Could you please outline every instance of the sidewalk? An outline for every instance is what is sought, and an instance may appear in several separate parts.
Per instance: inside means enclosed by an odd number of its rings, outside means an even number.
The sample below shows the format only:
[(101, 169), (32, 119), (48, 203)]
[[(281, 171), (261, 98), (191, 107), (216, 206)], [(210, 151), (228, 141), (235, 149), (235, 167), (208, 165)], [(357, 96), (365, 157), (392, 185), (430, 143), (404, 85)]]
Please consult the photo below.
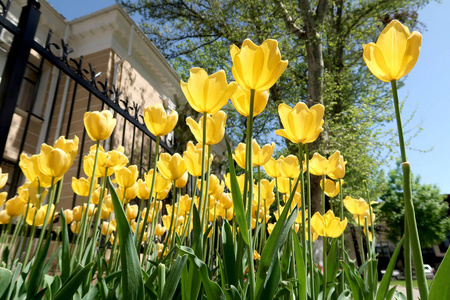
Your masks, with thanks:
[[(413, 288), (413, 299), (415, 300), (420, 298), (420, 294), (418, 289), (417, 288)], [(403, 293), (406, 297), (406, 287), (398, 285), (397, 285), (396, 289), (397, 291)], [(391, 289), (394, 286), (390, 286)]]

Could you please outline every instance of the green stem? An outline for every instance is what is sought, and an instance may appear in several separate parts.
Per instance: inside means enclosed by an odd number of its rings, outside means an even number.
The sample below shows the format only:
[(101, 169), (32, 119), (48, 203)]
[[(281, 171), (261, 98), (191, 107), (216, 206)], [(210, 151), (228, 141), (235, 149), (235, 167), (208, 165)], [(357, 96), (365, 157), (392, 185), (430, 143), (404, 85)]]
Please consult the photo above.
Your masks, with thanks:
[[(39, 237), (38, 243), (36, 249), (36, 253), (38, 253), (42, 244), (45, 232), (45, 230), (47, 226), (49, 218), (51, 207), (53, 203), (53, 196), (55, 188), (55, 178), (53, 177), (52, 176), (51, 185), (49, 196), (49, 202), (47, 208), (46, 214), (44, 220), (43, 227), (42, 225), (42, 230)], [(30, 236), (31, 242), (34, 236)], [(26, 263), (26, 261), (24, 261), (24, 266)]]
[[(260, 171), (260, 167), (259, 165), (257, 169), (258, 171), (258, 200), (257, 205), (255, 225), (255, 229), (259, 228), (258, 227), (260, 211), (261, 203), (261, 189), (260, 180), (261, 176)], [(258, 239), (257, 240), (258, 235), (256, 234), (255, 233), (254, 242), (255, 248), (257, 247), (257, 243)], [(261, 227), (261, 232), (263, 231)]]
[(360, 217), (358, 217), (358, 226), (360, 230), (359, 234), (360, 240), (360, 247), (359, 247), (362, 264), (361, 264), (362, 266), (365, 262), (364, 246), (363, 241), (363, 230), (359, 221), (360, 221)]
[(327, 249), (326, 251), (327, 245), (327, 237), (325, 236), (323, 236), (323, 293), (324, 297), (321, 299), (327, 299)]
[[(422, 255), (415, 216), (414, 207), (412, 200), (411, 181), (411, 176), (410, 165), (407, 161), (405, 144), (404, 140), (402, 124), (400, 112), (400, 107), (397, 90), (396, 80), (392, 80), (391, 84), (398, 131), (402, 162), (404, 195), (405, 209), (405, 217), (406, 221), (405, 234), (408, 234), (411, 249), (416, 271), (416, 274), (421, 300), (427, 300), (429, 292), (426, 277), (424, 272)], [(405, 260), (410, 259), (410, 257), (405, 257)], [(407, 248), (407, 243), (405, 245)]]
[[(314, 288), (315, 290), (314, 281), (314, 265), (312, 239), (311, 228), (311, 224), (309, 224), (308, 229), (308, 242), (310, 266), (310, 275), (311, 293), (313, 300), (315, 296), (315, 293)], [(307, 177), (306, 175), (307, 183), (307, 188), (308, 210), (308, 222), (310, 222), (311, 218), (312, 209), (311, 200), (311, 190), (310, 177), (309, 154), (309, 149), (308, 144), (305, 144), (306, 161), (307, 169)], [(306, 260), (305, 263), (306, 265)]]
[(209, 195), (210, 175), (210, 170), (211, 172), (210, 165), (211, 149), (211, 145), (207, 145), (207, 162), (206, 166), (207, 170), (206, 181), (206, 187), (203, 188), (205, 189), (201, 189), (201, 193), (206, 197), (206, 200), (207, 204), (203, 206), (202, 219), (202, 234), (204, 234), (207, 227), (208, 221), (209, 220), (205, 217), (207, 216), (207, 212), (209, 212), (209, 202), (210, 200)]
[[(201, 165), (202, 163), (201, 180), (200, 194), (199, 205), (199, 213), (201, 214), (202, 212), (205, 193), (204, 189), (205, 181), (205, 155), (207, 150), (206, 147), (206, 137), (207, 119), (208, 115), (206, 111), (203, 114), (203, 122), (202, 143), (202, 160)], [(203, 229), (203, 225), (202, 223), (202, 227)], [(207, 191), (206, 194), (207, 196)]]
[(255, 284), (254, 263), (253, 255), (254, 253), (254, 246), (252, 240), (252, 231), (251, 227), (252, 215), (252, 209), (253, 187), (253, 171), (252, 148), (253, 119), (253, 110), (255, 95), (255, 91), (253, 88), (250, 92), (250, 104), (249, 115), (247, 118), (247, 134), (246, 157), (246, 169), (248, 172), (248, 201), (247, 210), (249, 217), (249, 242), (248, 253), (249, 271), (248, 275), (249, 283), (249, 299), (252, 300), (254, 299)]
[[(195, 196), (197, 188), (197, 183), (196, 185), (197, 179), (197, 177), (194, 177), (194, 187), (191, 199), (191, 203), (189, 213), (187, 222), (185, 223), (185, 227), (183, 231), (182, 241), (182, 245), (183, 243), (186, 235), (186, 231), (190, 229), (191, 220), (193, 212), (193, 208), (195, 204)], [(189, 245), (191, 240), (191, 235), (189, 235)]]
[[(97, 234), (98, 228), (100, 223), (100, 219), (102, 211), (105, 189), (106, 189), (107, 175), (108, 168), (106, 168), (105, 173), (105, 175), (103, 179), (102, 186), (100, 193), (100, 198), (99, 203), (97, 207), (97, 211), (96, 215), (93, 229), (94, 229), (92, 237), (95, 238)], [(92, 260), (96, 243), (92, 243), (92, 247), (90, 248), (87, 262), (93, 261)]]
[[(341, 179), (338, 179), (339, 183), (340, 193), (339, 191), (340, 203), (340, 217), (341, 221), (344, 220), (344, 214), (343, 195), (342, 184)], [(345, 229), (340, 238), (340, 260), (345, 261), (344, 253), (345, 243)], [(344, 289), (345, 275), (343, 271), (341, 272), (340, 281), (340, 286), (341, 290), (339, 291), (343, 291)]]

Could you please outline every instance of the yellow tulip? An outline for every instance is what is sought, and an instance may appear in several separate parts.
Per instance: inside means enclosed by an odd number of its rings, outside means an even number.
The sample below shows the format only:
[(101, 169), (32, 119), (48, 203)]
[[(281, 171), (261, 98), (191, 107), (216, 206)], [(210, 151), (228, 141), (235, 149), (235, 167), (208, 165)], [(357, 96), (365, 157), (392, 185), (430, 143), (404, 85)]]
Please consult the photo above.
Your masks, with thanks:
[[(374, 241), (373, 240), (372, 232), (370, 231), (368, 231), (369, 235), (368, 237), (370, 242)], [(367, 236), (366, 228), (364, 226), (363, 231), (365, 233), (363, 234)]]
[[(317, 233), (314, 229), (315, 228), (311, 227), (311, 238), (313, 242), (317, 240), (319, 235)], [(309, 229), (308, 228), (309, 226), (308, 221), (306, 221), (306, 228), (308, 232)], [(307, 233), (306, 238), (308, 240), (309, 240), (308, 235)]]
[(15, 197), (5, 202), (5, 209), (8, 215), (14, 218), (20, 215), (25, 212), (27, 201), (19, 196), (15, 196)]
[[(126, 188), (119, 186), (116, 190), (118, 196), (120, 201), (124, 204), (126, 204), (131, 200), (135, 199), (137, 197), (138, 185), (136, 181), (135, 184), (130, 187)], [(125, 200), (124, 198), (125, 196)]]
[[(30, 207), (27, 214), (26, 219), (27, 224), (31, 226), (33, 225), (33, 219), (34, 221), (34, 226), (38, 227), (43, 225), (44, 224), (44, 220), (47, 212), (48, 205), (45, 205), (36, 210), (36, 207)], [(49, 217), (51, 217), (53, 214), (55, 208), (56, 207), (52, 204)]]
[(235, 150), (235, 153), (231, 155), (235, 161), (241, 168), (245, 169), (246, 155), (246, 144), (242, 143), (239, 143)]
[(137, 197), (142, 200), (148, 200), (150, 197), (150, 190), (146, 182), (141, 179), (140, 178), (137, 182), (138, 186), (137, 191)]
[[(102, 187), (101, 189), (100, 185), (96, 184), (96, 187), (94, 191), (93, 192), (91, 199), (91, 203), (98, 205), (101, 197), (101, 193)], [(104, 199), (108, 192), (108, 189), (105, 189), (104, 192), (103, 199)]]
[[(206, 145), (214, 145), (220, 142), (224, 136), (225, 130), (225, 126), (227, 118), (227, 113), (220, 111), (211, 116), (207, 116), (206, 127)], [(203, 143), (203, 127), (204, 117), (201, 117), (198, 123), (194, 121), (191, 117), (186, 118), (186, 122), (198, 143)]]
[[(112, 150), (105, 153), (103, 150), (103, 152), (99, 152), (98, 162), (98, 166), (102, 168), (108, 168), (108, 172), (107, 176), (109, 176), (115, 171), (119, 170), (123, 168), (127, 165), (129, 161), (126, 155), (124, 155), (124, 150), (123, 146), (119, 146), (117, 150)], [(104, 171), (103, 171), (101, 176), (105, 176)]]
[(187, 194), (182, 196), (181, 196), (179, 201), (180, 211), (181, 212), (189, 213), (190, 212), (191, 202), (192, 204), (192, 200)]
[(56, 179), (55, 182), (59, 180), (61, 176), (63, 176), (72, 165), (73, 161), (71, 156), (62, 150), (58, 148), (54, 148), (44, 143), (41, 146), (41, 152), (39, 156), (38, 165), (41, 172)]
[(75, 234), (78, 234), (81, 227), (81, 223), (75, 221), (71, 223), (70, 226), (71, 231)]
[(157, 224), (155, 230), (155, 234), (156, 236), (160, 236), (164, 235), (164, 234), (167, 230), (167, 228), (163, 226), (160, 225), (162, 224)]
[(267, 144), (265, 145), (261, 148), (255, 139), (253, 139), (253, 165), (256, 166), (264, 166), (269, 160), (272, 156), (275, 148), (275, 143)]
[(128, 188), (133, 186), (136, 182), (139, 175), (139, 171), (137, 166), (136, 165), (132, 165), (127, 168), (123, 168), (115, 172), (115, 175), (117, 182), (118, 185), (123, 188)]
[[(95, 174), (93, 174), (94, 170), (95, 154), (91, 153), (89, 153), (83, 157), (83, 170), (87, 177), (91, 177), (94, 175), (95, 179), (100, 177), (105, 176), (104, 171), (98, 163)], [(108, 174), (105, 175), (110, 176), (114, 173), (114, 169), (108, 169)], [(101, 151), (98, 152), (101, 153)], [(101, 157), (101, 155), (98, 156)]]
[[(273, 191), (275, 186), (275, 182), (274, 180), (270, 181), (266, 179), (262, 179), (260, 182), (261, 195), (261, 199), (268, 199), (273, 197)], [(258, 197), (258, 187), (259, 186), (255, 185), (254, 190), (256, 200)]]
[(234, 82), (227, 84), (225, 72), (221, 70), (209, 76), (205, 70), (200, 68), (192, 68), (190, 71), (190, 77), (187, 83), (181, 81), (181, 88), (187, 100), (193, 109), (200, 113), (215, 114), (224, 106), (237, 89), (238, 85)]
[(280, 159), (281, 175), (284, 177), (295, 179), (299, 177), (300, 173), (300, 168), (299, 161), (297, 157), (293, 155), (290, 155), (285, 158), (281, 160)]
[(287, 105), (283, 103), (279, 105), (278, 110), (279, 115), (284, 129), (276, 130), (276, 134), (285, 138), (296, 144), (300, 143), (305, 144), (314, 142), (323, 130), (322, 126), (323, 124), (324, 106), (320, 104), (315, 105), (309, 109), (303, 102), (299, 102), (294, 108), (291, 108)]
[(84, 123), (86, 131), (91, 139), (95, 141), (104, 140), (109, 138), (116, 125), (117, 119), (113, 118), (113, 114), (108, 110), (104, 110), (100, 112), (96, 111), (92, 112), (86, 112), (84, 115)]
[[(72, 177), (72, 188), (75, 194), (82, 196), (88, 196), (91, 183), (91, 179), (89, 178), (83, 178), (78, 179), (74, 177)], [(94, 185), (96, 184), (94, 181)]]
[(186, 186), (189, 176), (189, 173), (186, 171), (180, 178), (176, 180), (175, 185), (178, 188), (182, 188)]
[(0, 170), (0, 189), (3, 188), (6, 184), (8, 180), (8, 173), (1, 173), (2, 171), (1, 167)]
[(168, 116), (165, 110), (161, 103), (156, 104), (147, 106), (144, 111), (144, 121), (146, 126), (151, 133), (156, 136), (164, 136), (171, 132), (174, 128), (177, 123), (178, 119), (178, 114), (176, 111), (172, 111)]
[(232, 199), (230, 194), (228, 193), (223, 193), (219, 200), (220, 203), (223, 209), (226, 210), (230, 209), (233, 205)]
[(350, 213), (358, 215), (364, 214), (369, 208), (369, 205), (363, 198), (355, 199), (349, 196), (348, 196), (344, 198), (343, 203), (344, 205)]
[(353, 216), (356, 222), (361, 226), (365, 226), (365, 218), (367, 218), (369, 227), (372, 223), (373, 222), (375, 222), (376, 216), (373, 212), (373, 209), (372, 212), (372, 218), (370, 218), (370, 213), (369, 209), (364, 212), (360, 214), (353, 214)]
[(71, 156), (72, 160), (72, 161), (76, 158), (78, 149), (79, 140), (77, 136), (75, 134), (74, 139), (70, 140), (71, 139), (65, 139), (64, 135), (60, 137), (55, 141), (54, 147), (62, 150)]
[(347, 225), (347, 218), (341, 221), (338, 217), (335, 217), (334, 213), (330, 210), (323, 216), (317, 212), (312, 216), (311, 221), (311, 225), (314, 230), (318, 235), (328, 237), (336, 238), (342, 235)]
[[(322, 189), (324, 189), (325, 194), (329, 197), (332, 198), (336, 197), (339, 194), (340, 190), (339, 182), (334, 182), (333, 180), (327, 179), (325, 181), (325, 185), (323, 184), (323, 180), (320, 181), (320, 185)], [(344, 182), (341, 178), (341, 186)]]
[[(202, 150), (201, 145), (199, 142), (195, 147), (192, 142), (188, 142), (186, 149), (186, 150), (183, 154), (183, 159), (185, 163), (187, 170), (192, 176), (197, 177), (202, 175), (201, 172)], [(211, 164), (213, 159), (213, 155), (211, 153), (210, 159), (209, 161), (211, 166)], [(205, 172), (207, 171), (205, 167)]]
[(277, 179), (278, 186), (277, 187), (279, 192), (283, 193), (284, 194), (290, 194), (291, 192), (291, 188), (293, 188), (293, 186), (291, 182), (291, 179), (286, 177), (281, 177)]
[(267, 230), (270, 236), (271, 232), (272, 233), (274, 226), (275, 228), (276, 223), (268, 223), (267, 226)]
[(38, 179), (36, 179), (32, 182), (28, 182), (18, 188), (18, 192), (20, 196), (24, 199), (30, 199), (30, 203), (39, 208), (41, 206), (41, 202), (46, 198), (48, 191), (47, 189), (42, 189), (39, 185), (40, 183)]
[(269, 90), (282, 74), (288, 65), (288, 61), (282, 61), (277, 41), (275, 40), (269, 39), (265, 41), (259, 46), (255, 45), (251, 40), (246, 39), (243, 43), (240, 49), (234, 45), (230, 46), (230, 52), (233, 65), (232, 70), (233, 76), (239, 85), (249, 90), (264, 91)]
[[(245, 184), (245, 174), (244, 174), (237, 176), (237, 179), (241, 195), (243, 193)], [(225, 185), (227, 186), (229, 190), (231, 190), (231, 186), (230, 175), (228, 172), (225, 177)]]
[(3, 205), (7, 197), (8, 193), (7, 192), (3, 192), (1, 193), (0, 194), (0, 207)]
[(166, 153), (161, 153), (157, 165), (158, 169), (165, 178), (172, 180), (177, 180), (181, 178), (187, 170), (184, 161), (180, 155), (180, 154), (176, 153), (173, 155)]
[(137, 217), (139, 208), (138, 205), (127, 205), (126, 210), (126, 216), (128, 220), (135, 219)]
[(106, 236), (107, 235), (111, 235), (116, 229), (116, 227), (111, 223), (113, 222), (109, 222), (103, 221), (101, 227), (101, 233)]
[(103, 208), (108, 210), (110, 213), (114, 211), (113, 202), (112, 204), (112, 199), (111, 195), (105, 195), (103, 204)]
[(73, 214), (73, 210), (67, 209), (63, 211), (66, 221), (66, 224), (68, 224), (72, 223), (73, 219), (74, 219)]
[(412, 69), (417, 62), (420, 51), (422, 40), (422, 35), (415, 31), (411, 34), (409, 28), (403, 25), (398, 20), (393, 20), (381, 33), (378, 38), (376, 44), (374, 42), (362, 46), (364, 51), (363, 56), (365, 63), (374, 76), (383, 81), (388, 82), (392, 80), (397, 80), (407, 75)]
[(51, 186), (52, 177), (47, 175), (40, 171), (39, 166), (39, 159), (40, 155), (34, 155), (30, 157), (23, 153), (20, 156), (20, 160), (19, 165), (26, 178), (31, 182), (32, 182), (38, 178), (41, 187), (47, 188)]
[(107, 208), (103, 205), (101, 209), (100, 219), (107, 219), (109, 218), (111, 213), (108, 208)]
[(277, 160), (271, 157), (263, 167), (265, 171), (270, 177), (277, 178), (282, 176), (281, 171), (281, 167), (280, 165), (284, 159), (284, 156), (280, 156)]
[(8, 224), (10, 222), (11, 218), (11, 216), (7, 214), (6, 210), (2, 210), (1, 212), (0, 210), (0, 224)]
[(73, 221), (78, 222), (81, 220), (82, 214), (82, 210), (81, 205), (80, 207), (79, 205), (74, 207), (72, 212), (73, 220)]
[[(250, 115), (250, 97), (251, 91), (239, 86), (236, 92), (231, 96), (231, 100), (238, 113), (246, 117)], [(267, 104), (269, 95), (269, 91), (256, 91), (255, 93), (254, 100), (253, 117), (259, 115), (265, 108)]]
[(310, 161), (310, 172), (311, 174), (320, 176), (328, 174), (336, 170), (336, 169), (339, 165), (339, 161), (340, 155), (339, 151), (336, 151), (327, 159), (323, 157), (319, 154), (318, 153), (314, 153), (314, 154)]
[(254, 251), (254, 260), (259, 260), (261, 257), (259, 253), (255, 250)]
[(327, 174), (329, 177), (335, 180), (343, 178), (345, 175), (345, 165), (346, 163), (342, 155), (339, 156), (339, 160), (338, 167), (332, 172)]

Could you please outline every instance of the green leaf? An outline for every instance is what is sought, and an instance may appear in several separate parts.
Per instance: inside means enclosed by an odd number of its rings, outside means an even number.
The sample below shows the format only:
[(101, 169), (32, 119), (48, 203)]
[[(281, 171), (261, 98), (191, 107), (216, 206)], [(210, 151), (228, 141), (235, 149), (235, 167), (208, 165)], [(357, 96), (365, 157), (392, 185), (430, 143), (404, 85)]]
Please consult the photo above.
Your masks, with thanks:
[(44, 276), (43, 268), (51, 240), (52, 239), (47, 239), (44, 245), (37, 255), (32, 267), (26, 284), (27, 292), (27, 298), (30, 299), (36, 295), (43, 280)]
[(275, 294), (276, 294), (278, 286), (281, 280), (281, 267), (279, 261), (279, 256), (277, 252), (273, 259), (267, 273), (267, 277), (262, 288), (260, 293), (261, 297), (257, 294), (257, 299), (273, 299)]
[(0, 268), (0, 297), (2, 296), (7, 289), (11, 282), (12, 276), (12, 272), (9, 270), (4, 268)]
[(336, 280), (336, 276), (338, 272), (339, 268), (339, 248), (337, 247), (337, 243), (338, 239), (334, 238), (336, 239), (332, 239), (331, 244), (331, 246), (327, 256), (327, 272), (326, 276), (327, 280), (327, 283), (333, 282)]
[(187, 255), (182, 255), (184, 256), (178, 256), (176, 261), (175, 262), (172, 266), (169, 274), (166, 279), (166, 282), (164, 290), (161, 299), (172, 299), (180, 280), (182, 271), (186, 264), (187, 260)]
[(239, 232), (247, 246), (249, 244), (248, 228), (247, 226), (245, 213), (242, 196), (240, 192), (239, 184), (238, 183), (234, 166), (234, 161), (232, 155), (231, 149), (227, 139), (225, 138), (228, 153), (229, 167), (230, 178), (231, 190), (232, 197), (234, 210), (236, 216), (236, 220), (241, 230)]
[(118, 237), (120, 241), (119, 245), (122, 273), (121, 280), (122, 278), (123, 298), (129, 300), (140, 299), (144, 299), (144, 287), (140, 264), (138, 254), (135, 247), (132, 232), (127, 220), (124, 210), (120, 202), (110, 178), (108, 178), (109, 188), (114, 208), (114, 211), (117, 223), (117, 229)]
[(76, 292), (78, 288), (86, 278), (88, 275), (91, 269), (95, 262), (91, 262), (75, 274), (65, 283), (63, 285), (59, 291), (57, 293), (53, 299), (54, 300), (58, 300), (69, 299), (73, 297), (73, 296)]
[[(262, 253), (258, 268), (255, 293), (258, 299), (262, 296), (262, 289), (265, 284), (269, 269), (273, 259), (277, 256), (277, 252), (286, 239), (287, 235), (295, 220), (297, 213), (292, 213), (287, 221), (286, 220), (289, 208), (292, 202), (294, 194), (292, 193), (287, 202), (283, 211), (270, 236), (266, 243)], [(295, 190), (299, 182), (300, 177), (299, 176), (293, 189)], [(294, 207), (293, 212), (297, 209)]]
[(354, 272), (346, 262), (342, 261), (341, 262), (342, 266), (349, 284), (352, 294), (352, 298), (356, 300), (364, 299), (362, 297), (362, 291), (361, 291), (357, 280), (357, 276), (360, 276), (355, 272)]
[(450, 287), (449, 283), (450, 265), (450, 251), (447, 250), (446, 254), (443, 260), (438, 269), (430, 290), (429, 300), (442, 299), (450, 299)]
[(222, 285), (238, 286), (238, 279), (236, 269), (236, 262), (234, 248), (233, 238), (231, 228), (227, 220), (223, 221), (221, 234), (222, 242), (221, 244), (222, 248), (222, 253), (224, 264), (224, 275), (225, 281)]
[(61, 264), (61, 278), (62, 282), (65, 282), (69, 277), (71, 272), (70, 265), (70, 253), (69, 244), (70, 246), (68, 234), (67, 224), (63, 210), (62, 208), (61, 210), (61, 214), (62, 238), (62, 243)]
[[(208, 273), (208, 269), (205, 263), (198, 258), (194, 253), (194, 252), (191, 248), (183, 246), (177, 246), (180, 252), (187, 254), (190, 261), (197, 269), (198, 275), (200, 276), (208, 299), (226, 299), (219, 285), (216, 283), (210, 280)], [(190, 299), (195, 299), (199, 296), (197, 294), (194, 298)]]
[(301, 299), (307, 299), (307, 275), (305, 272), (305, 262), (303, 261), (303, 257), (302, 255), (303, 251), (299, 241), (298, 236), (294, 234), (293, 242), (294, 244), (294, 251), (297, 271), (298, 281), (298, 298)]
[(378, 288), (376, 299), (377, 300), (381, 300), (385, 299), (388, 292), (389, 286), (394, 268), (399, 254), (402, 246), (403, 244), (404, 239), (402, 236), (402, 238), (399, 242), (389, 262), (386, 272), (383, 276)]

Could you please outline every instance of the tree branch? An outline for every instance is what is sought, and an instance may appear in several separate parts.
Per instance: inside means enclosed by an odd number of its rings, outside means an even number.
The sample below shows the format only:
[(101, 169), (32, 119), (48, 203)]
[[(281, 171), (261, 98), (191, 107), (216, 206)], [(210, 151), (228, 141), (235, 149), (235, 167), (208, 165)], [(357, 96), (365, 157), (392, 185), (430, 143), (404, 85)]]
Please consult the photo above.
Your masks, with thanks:
[(280, 9), (287, 28), (291, 30), (294, 35), (301, 39), (305, 39), (306, 37), (306, 33), (300, 28), (295, 24), (295, 21), (289, 13), (285, 6), (282, 2), (281, 0), (274, 0), (275, 4), (277, 4), (278, 5)]

